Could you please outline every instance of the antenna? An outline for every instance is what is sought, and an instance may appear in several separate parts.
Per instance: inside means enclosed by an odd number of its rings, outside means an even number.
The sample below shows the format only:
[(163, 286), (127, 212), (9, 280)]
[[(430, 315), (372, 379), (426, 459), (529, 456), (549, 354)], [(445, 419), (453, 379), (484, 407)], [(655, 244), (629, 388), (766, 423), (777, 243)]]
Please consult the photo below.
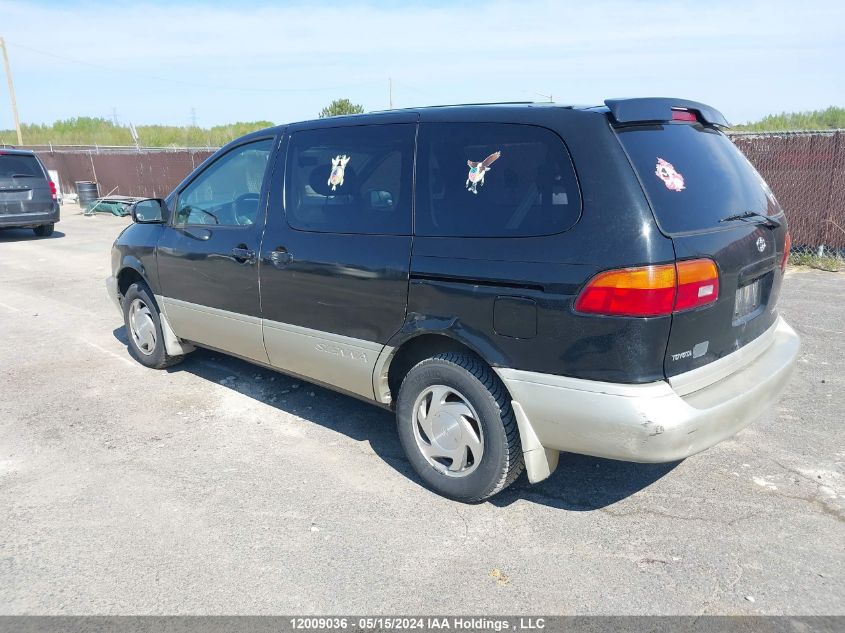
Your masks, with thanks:
[(392, 90), (392, 78), (388, 77), (389, 91), (389, 109), (393, 109)]

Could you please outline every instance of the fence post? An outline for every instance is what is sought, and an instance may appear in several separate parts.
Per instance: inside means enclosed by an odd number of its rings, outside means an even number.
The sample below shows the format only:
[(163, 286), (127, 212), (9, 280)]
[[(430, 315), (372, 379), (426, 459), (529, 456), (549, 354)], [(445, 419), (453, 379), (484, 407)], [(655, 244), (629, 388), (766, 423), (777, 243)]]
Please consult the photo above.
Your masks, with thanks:
[(835, 218), (834, 220), (835, 213), (832, 204), (835, 185), (835, 179), (837, 166), (840, 150), (842, 136), (841, 132), (837, 130), (834, 134), (833, 141), (834, 139), (833, 155), (830, 167), (830, 172), (829, 187), (826, 202), (826, 215), (825, 224), (827, 225), (823, 233), (825, 243), (830, 244), (834, 243)]

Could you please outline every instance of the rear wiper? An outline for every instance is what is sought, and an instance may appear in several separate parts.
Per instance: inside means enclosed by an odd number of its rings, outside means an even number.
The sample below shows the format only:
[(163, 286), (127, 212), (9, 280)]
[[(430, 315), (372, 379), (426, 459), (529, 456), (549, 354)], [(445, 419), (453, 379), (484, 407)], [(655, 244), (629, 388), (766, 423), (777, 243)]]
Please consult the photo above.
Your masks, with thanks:
[(11, 175), (7, 177), (11, 178), (33, 178), (38, 177), (32, 174), (11, 174)]
[(767, 215), (767, 214), (755, 211), (748, 211), (728, 216), (719, 220), (719, 222), (735, 221), (737, 220), (746, 221), (755, 218), (764, 220), (763, 224), (770, 228), (775, 228), (781, 226), (781, 222)]

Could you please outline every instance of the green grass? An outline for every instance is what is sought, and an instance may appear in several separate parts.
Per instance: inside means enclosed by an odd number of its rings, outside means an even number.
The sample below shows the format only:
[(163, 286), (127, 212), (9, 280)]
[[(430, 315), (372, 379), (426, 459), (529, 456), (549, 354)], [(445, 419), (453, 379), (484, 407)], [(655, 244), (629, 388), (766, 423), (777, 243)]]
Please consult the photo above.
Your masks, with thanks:
[(827, 255), (820, 256), (815, 254), (805, 253), (791, 253), (789, 259), (789, 266), (804, 266), (825, 271), (834, 272), (845, 271), (845, 259), (840, 258)]

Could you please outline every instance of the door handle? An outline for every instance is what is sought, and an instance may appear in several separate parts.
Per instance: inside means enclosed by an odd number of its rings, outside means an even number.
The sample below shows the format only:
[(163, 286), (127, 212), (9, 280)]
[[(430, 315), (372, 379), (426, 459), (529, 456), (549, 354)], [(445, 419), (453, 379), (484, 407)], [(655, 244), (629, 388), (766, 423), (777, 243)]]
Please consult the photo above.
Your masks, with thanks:
[(279, 269), (283, 268), (292, 262), (293, 258), (292, 254), (283, 247), (278, 247), (269, 254), (269, 258), (274, 267)]
[(256, 260), (256, 254), (254, 250), (248, 248), (244, 245), (241, 245), (232, 249), (231, 253), (233, 257), (237, 262), (245, 264), (255, 264)]

